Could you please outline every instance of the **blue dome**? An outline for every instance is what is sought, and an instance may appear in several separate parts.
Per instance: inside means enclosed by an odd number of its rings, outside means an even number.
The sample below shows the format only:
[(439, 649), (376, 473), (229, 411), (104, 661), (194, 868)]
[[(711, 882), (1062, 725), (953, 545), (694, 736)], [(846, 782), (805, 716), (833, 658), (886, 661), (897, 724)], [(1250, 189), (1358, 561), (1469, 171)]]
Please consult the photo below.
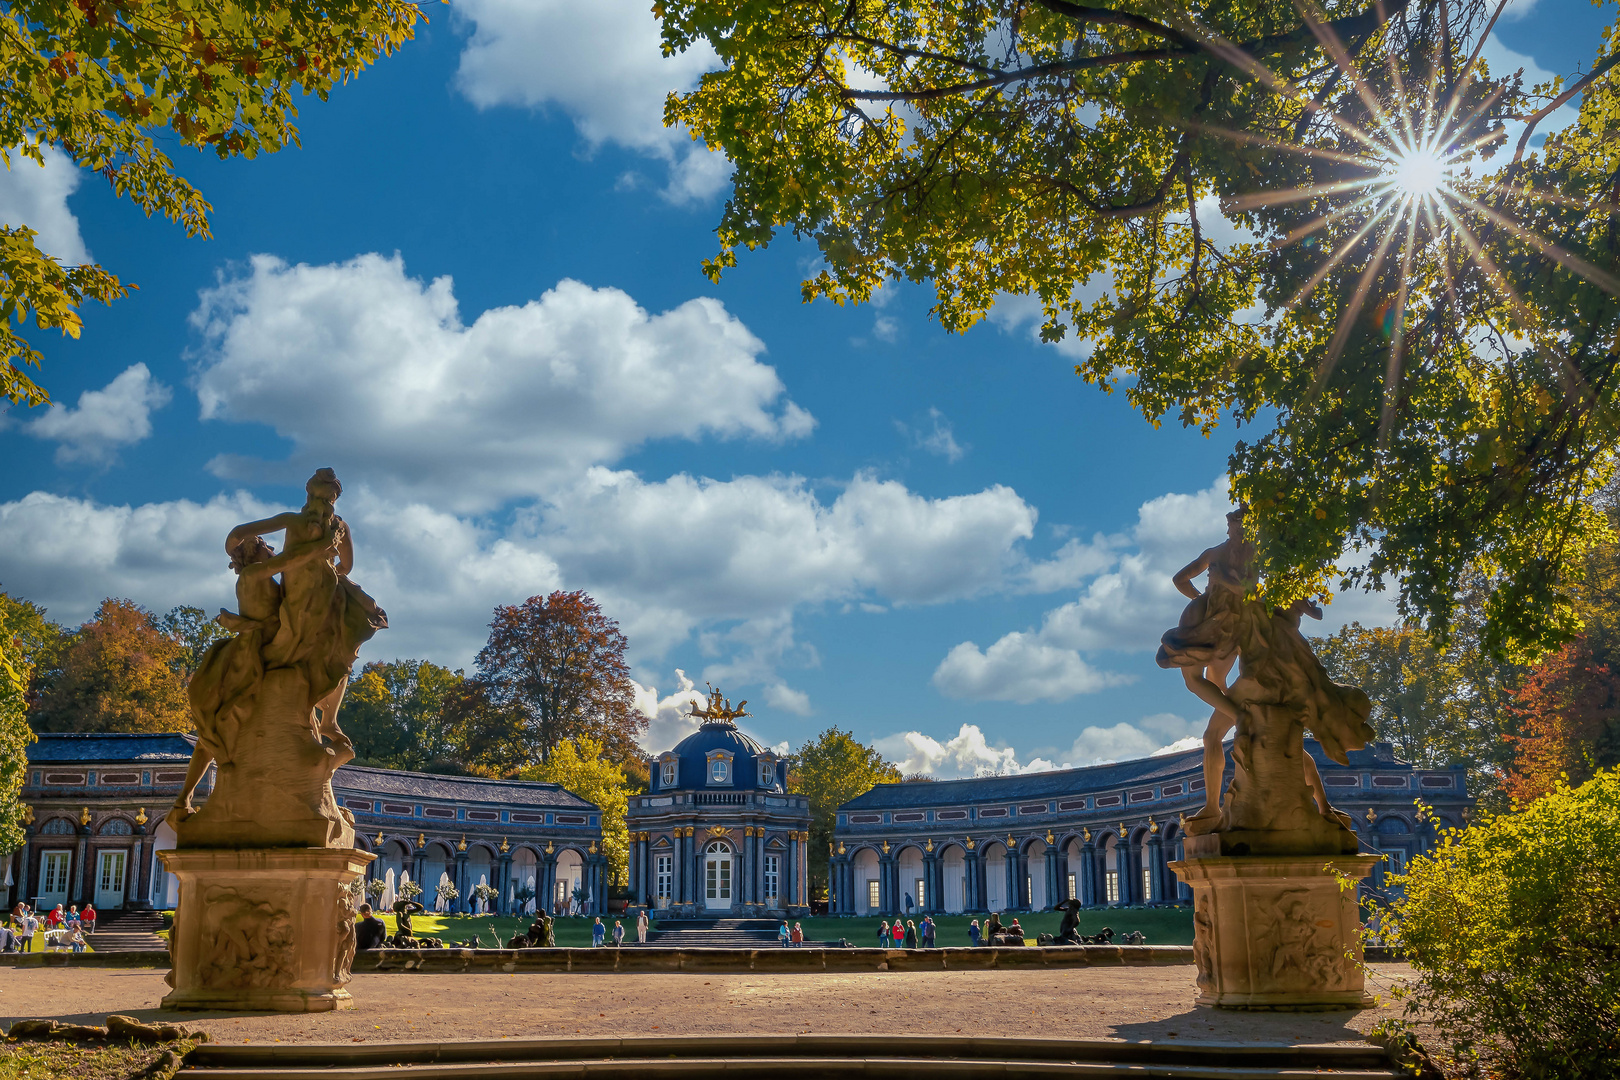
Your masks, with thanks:
[[(785, 764), (768, 749), (727, 721), (710, 720), (681, 741), (670, 751), (658, 757), (654, 770), (654, 790), (785, 790)], [(666, 785), (667, 766), (672, 761), (679, 763), (673, 784)], [(724, 778), (718, 777), (711, 767), (711, 760), (725, 760)], [(763, 754), (771, 771), (762, 777), (759, 760)]]

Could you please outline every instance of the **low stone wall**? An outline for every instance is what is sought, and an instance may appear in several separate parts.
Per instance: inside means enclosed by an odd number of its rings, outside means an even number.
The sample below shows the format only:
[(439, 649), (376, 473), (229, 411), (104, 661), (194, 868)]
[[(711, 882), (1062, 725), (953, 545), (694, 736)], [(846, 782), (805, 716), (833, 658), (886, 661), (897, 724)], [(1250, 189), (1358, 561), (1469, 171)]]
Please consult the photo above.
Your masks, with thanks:
[[(1192, 965), (1191, 946), (1074, 946), (892, 950), (865, 948), (666, 948), (639, 946), (630, 948), (372, 950), (356, 954), (353, 969), (356, 976), (371, 972), (467, 973), (758, 972), (857, 972)], [(0, 954), (0, 967), (53, 967), (170, 968), (170, 956), (165, 950), (133, 952), (83, 953), (60, 952)]]
[(572, 948), (505, 950), (444, 949), (440, 950), (379, 950), (357, 954), (354, 972), (573, 972), (834, 972), (975, 970), (1042, 967), (1141, 966), (1189, 965), (1193, 963), (1191, 946), (1086, 946), (893, 950), (866, 948), (664, 948), (639, 946), (632, 948)]

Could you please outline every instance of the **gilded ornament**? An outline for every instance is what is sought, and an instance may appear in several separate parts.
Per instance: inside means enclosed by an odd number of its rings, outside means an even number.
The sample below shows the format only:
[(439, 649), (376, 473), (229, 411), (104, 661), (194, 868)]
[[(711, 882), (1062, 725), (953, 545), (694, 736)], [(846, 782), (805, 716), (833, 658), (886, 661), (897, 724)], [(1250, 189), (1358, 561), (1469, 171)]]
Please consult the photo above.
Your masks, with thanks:
[(968, 850), (971, 851), (976, 848), (976, 843), (973, 838), (967, 836), (965, 843)]
[(1369, 807), (1365, 816), (1369, 824), (1375, 822), (1376, 818), (1376, 812), (1373, 808)]
[(379, 829), (379, 832), (374, 839), (374, 843), (381, 847), (385, 842), (385, 837), (383, 831)]
[(90, 809), (86, 806), (82, 810), (79, 820), (81, 825), (88, 826), (92, 817)]
[(925, 847), (925, 851), (932, 853), (934, 850), (934, 843), (931, 838), (926, 841)]
[(502, 841), (499, 847), (499, 851), (503, 854), (507, 853), (510, 849), (510, 846), (506, 837), (503, 837)]
[(881, 845), (882, 852), (886, 855), (890, 852), (890, 843), (886, 840), (884, 840)]
[(1148, 820), (1148, 825), (1150, 834), (1157, 834), (1160, 830), (1159, 826), (1151, 816)]
[(551, 855), (555, 853), (555, 848), (553, 843), (549, 839), (545, 851), (546, 855)]
[(426, 844), (425, 833), (419, 833), (417, 844), (417, 848), (425, 848)]
[(457, 850), (463, 852), (467, 851), (467, 843), (465, 835), (463, 833), (457, 846)]
[(593, 855), (597, 853), (598, 848), (595, 840), (592, 840), (588, 849), (588, 853)]
[(1013, 834), (1008, 833), (1006, 840), (1006, 845), (1009, 850), (1015, 848), (1016, 844)]
[(145, 811), (144, 807), (139, 807), (135, 820), (137, 825), (143, 826), (147, 823), (149, 819)]
[(1055, 838), (1054, 833), (1049, 829), (1045, 838), (1045, 842), (1049, 845), (1055, 844)]
[(21, 808), (23, 817), (23, 823), (26, 825), (32, 825), (35, 820), (35, 816), (34, 811), (31, 805), (24, 804)]
[(843, 855), (847, 852), (843, 842), (838, 842), (837, 852), (839, 855)]
[(1084, 842), (1090, 843), (1092, 839), (1092, 835), (1089, 830), (1089, 828), (1083, 828), (1082, 833)]

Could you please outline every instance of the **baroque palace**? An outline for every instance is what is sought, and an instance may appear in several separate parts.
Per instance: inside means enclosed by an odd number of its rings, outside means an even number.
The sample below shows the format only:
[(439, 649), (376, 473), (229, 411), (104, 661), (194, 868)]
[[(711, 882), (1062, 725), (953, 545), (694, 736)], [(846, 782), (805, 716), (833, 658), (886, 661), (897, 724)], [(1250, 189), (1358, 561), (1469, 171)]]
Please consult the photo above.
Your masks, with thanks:
[[(366, 873), (373, 879), (406, 872), (426, 890), (419, 901), (432, 909), (436, 885), (445, 874), (460, 893), (451, 910), (471, 911), (473, 888), (483, 880), (501, 891), (493, 906), (498, 913), (518, 912), (530, 895), (554, 910), (582, 891), (584, 913), (606, 913), (607, 890), (600, 812), (596, 806), (554, 784), (439, 775), (345, 765), (332, 778), (337, 803), (354, 816), (357, 845), (378, 855)], [(43, 734), (29, 749), (29, 766), (21, 798), (27, 808), (24, 845), (6, 857), (5, 906), (24, 900), (39, 909), (93, 902), (98, 909), (173, 908), (177, 890), (155, 853), (174, 846), (174, 832), (163, 819), (182, 788), (195, 741), (187, 735), (171, 734)], [(211, 775), (198, 788), (197, 799), (209, 792)]]
[[(1205, 803), (1202, 748), (1118, 763), (1022, 775), (879, 785), (837, 808), (834, 849), (830, 853), (832, 913), (852, 915), (1037, 910), (1074, 897), (1086, 906), (1189, 904), (1191, 893), (1166, 865), (1182, 857), (1182, 817), (1197, 813)], [(1464, 768), (1421, 769), (1395, 758), (1388, 742), (1350, 752), (1348, 767), (1329, 761), (1313, 739), (1305, 747), (1315, 760), (1332, 803), (1353, 817), (1363, 852), (1385, 854), (1388, 860), (1366, 888), (1382, 888), (1385, 872), (1403, 872), (1409, 857), (1433, 844), (1440, 829), (1462, 827), (1470, 807)]]

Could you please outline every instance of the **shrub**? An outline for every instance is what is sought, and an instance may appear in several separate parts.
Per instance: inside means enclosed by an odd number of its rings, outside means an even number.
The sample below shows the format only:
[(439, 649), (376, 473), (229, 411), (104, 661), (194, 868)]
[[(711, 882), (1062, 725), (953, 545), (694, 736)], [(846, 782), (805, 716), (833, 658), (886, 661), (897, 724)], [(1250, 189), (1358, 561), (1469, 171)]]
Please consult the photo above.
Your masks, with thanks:
[(1440, 1033), (1457, 1067), (1463, 1072), (1549, 1080), (1588, 1080), (1620, 1077), (1620, 829), (1620, 770), (1607, 770), (1575, 790), (1563, 782), (1533, 804), (1446, 834), (1431, 855), (1414, 858), (1406, 875), (1392, 879), (1406, 894), (1392, 905), (1387, 931), (1421, 977), (1405, 993), (1408, 1015), (1425, 1015)]

